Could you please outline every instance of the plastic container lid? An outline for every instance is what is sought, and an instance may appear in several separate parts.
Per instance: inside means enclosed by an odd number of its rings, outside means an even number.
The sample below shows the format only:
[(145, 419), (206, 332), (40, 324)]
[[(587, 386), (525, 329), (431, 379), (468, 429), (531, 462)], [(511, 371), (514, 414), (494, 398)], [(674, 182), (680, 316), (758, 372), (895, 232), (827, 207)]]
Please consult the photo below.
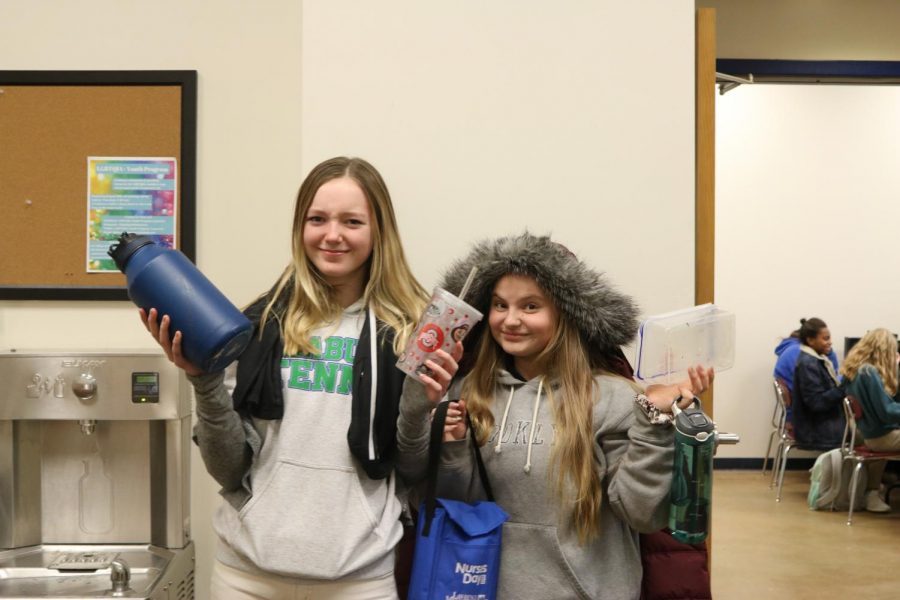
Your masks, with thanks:
[(712, 304), (702, 305), (649, 317), (641, 323), (639, 328), (635, 375), (639, 380), (665, 383), (677, 381), (684, 378), (689, 367), (697, 365), (712, 367), (719, 373), (733, 366), (735, 347), (735, 315)]

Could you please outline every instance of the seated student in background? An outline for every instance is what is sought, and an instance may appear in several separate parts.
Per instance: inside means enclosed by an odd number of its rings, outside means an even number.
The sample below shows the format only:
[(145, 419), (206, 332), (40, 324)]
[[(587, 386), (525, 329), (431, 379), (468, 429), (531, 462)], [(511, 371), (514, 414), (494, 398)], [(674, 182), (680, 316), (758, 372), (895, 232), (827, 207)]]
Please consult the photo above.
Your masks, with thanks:
[[(868, 448), (877, 451), (900, 451), (900, 403), (896, 403), (892, 397), (898, 391), (898, 361), (900, 357), (896, 340), (891, 332), (882, 328), (868, 332), (851, 350), (845, 358), (842, 372), (845, 376), (844, 386), (847, 394), (855, 397), (861, 405), (863, 415), (857, 424)], [(879, 488), (886, 461), (869, 462), (866, 501), (866, 509), (875, 512), (886, 512), (891, 509), (879, 496)]]
[[(800, 320), (801, 328), (791, 332), (787, 338), (782, 339), (776, 347), (775, 354), (778, 356), (774, 370), (774, 377), (783, 380), (787, 387), (789, 392), (793, 393), (793, 375), (801, 349), (800, 331), (805, 326), (817, 329), (827, 329), (826, 324), (820, 319), (814, 318)], [(832, 349), (826, 354), (836, 373), (838, 370), (838, 362), (836, 353)]]
[(832, 349), (831, 336), (826, 324), (819, 319), (802, 320), (799, 335), (801, 344), (793, 379), (792, 399), (794, 434), (799, 443), (806, 446), (828, 449), (840, 446), (845, 426), (845, 421), (842, 404), (845, 393), (839, 386), (840, 381), (833, 364), (828, 356)]

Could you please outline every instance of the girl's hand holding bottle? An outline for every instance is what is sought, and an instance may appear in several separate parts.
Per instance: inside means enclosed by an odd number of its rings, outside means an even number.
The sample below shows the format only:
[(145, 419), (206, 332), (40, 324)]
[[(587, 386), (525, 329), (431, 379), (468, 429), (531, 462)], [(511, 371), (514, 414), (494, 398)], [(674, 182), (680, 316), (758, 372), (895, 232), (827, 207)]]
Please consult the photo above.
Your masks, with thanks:
[[(427, 398), (435, 405), (443, 399), (451, 382), (459, 367), (457, 362), (462, 355), (463, 351), (462, 343), (458, 341), (455, 346), (452, 355), (440, 350), (435, 351), (435, 359), (431, 359), (425, 362), (432, 375), (420, 374), (419, 379), (425, 388)], [(451, 402), (447, 414), (444, 430), (444, 441), (450, 441), (463, 439), (466, 433), (465, 410), (465, 399), (457, 402)]]
[(456, 342), (452, 355), (440, 349), (434, 353), (435, 358), (427, 360), (424, 364), (430, 370), (430, 374), (419, 373), (419, 381), (424, 385), (427, 398), (434, 404), (439, 403), (446, 393), (452, 380), (459, 368), (458, 361), (463, 352), (462, 342)]
[(170, 318), (166, 314), (159, 320), (156, 308), (151, 308), (149, 314), (143, 309), (139, 309), (141, 319), (144, 325), (164, 351), (169, 360), (178, 367), (185, 371), (187, 375), (196, 376), (204, 373), (201, 369), (189, 361), (183, 356), (181, 344), (182, 336), (180, 331), (176, 332), (174, 338), (170, 338), (169, 332)]
[(671, 413), (673, 405), (677, 399), (679, 408), (684, 409), (691, 405), (694, 396), (699, 394), (708, 389), (714, 378), (714, 369), (711, 367), (707, 369), (700, 365), (688, 369), (688, 379), (669, 385), (656, 384), (648, 386), (645, 392), (648, 400), (658, 409), (662, 412)]

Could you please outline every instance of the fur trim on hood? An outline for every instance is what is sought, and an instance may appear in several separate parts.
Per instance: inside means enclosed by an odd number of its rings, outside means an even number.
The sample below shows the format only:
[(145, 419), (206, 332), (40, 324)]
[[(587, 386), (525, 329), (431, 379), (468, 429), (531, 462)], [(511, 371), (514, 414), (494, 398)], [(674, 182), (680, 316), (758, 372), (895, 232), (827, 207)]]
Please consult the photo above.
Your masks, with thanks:
[(550, 240), (549, 236), (536, 236), (526, 232), (521, 235), (482, 241), (476, 244), (468, 256), (455, 262), (446, 272), (440, 287), (458, 296), (472, 267), (478, 270), (465, 300), (485, 314), (484, 319), (466, 340), (467, 347), (473, 348), (487, 321), (494, 284), (506, 274), (518, 274), (532, 277), (553, 300), (560, 311), (580, 333), (592, 358), (600, 354), (620, 354), (619, 347), (632, 341), (637, 332), (639, 310), (631, 298), (615, 290), (602, 274), (591, 269), (563, 246)]

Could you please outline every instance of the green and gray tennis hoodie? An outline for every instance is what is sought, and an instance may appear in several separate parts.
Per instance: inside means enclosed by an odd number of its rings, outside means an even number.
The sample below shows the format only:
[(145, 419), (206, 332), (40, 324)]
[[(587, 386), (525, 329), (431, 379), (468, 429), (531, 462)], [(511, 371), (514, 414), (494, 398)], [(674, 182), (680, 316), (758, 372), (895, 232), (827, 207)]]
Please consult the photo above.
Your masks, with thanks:
[[(240, 478), (232, 491), (223, 484), (225, 501), (214, 515), (213, 523), (220, 540), (216, 557), (224, 564), (243, 571), (310, 580), (363, 579), (378, 578), (393, 572), (394, 548), (402, 535), (401, 505), (396, 496), (395, 477), (369, 479), (348, 447), (347, 434), (351, 418), (351, 381), (355, 350), (366, 315), (361, 301), (347, 308), (337, 324), (314, 330), (312, 340), (321, 351), (317, 354), (282, 358), (281, 368), (284, 398), (284, 418), (275, 420), (243, 419), (232, 409), (231, 377), (226, 385), (221, 374), (190, 378), (196, 390), (198, 422), (194, 431), (208, 469), (221, 482), (226, 478), (220, 471), (237, 471)], [(243, 460), (233, 452), (244, 454), (244, 467), (232, 464)], [(235, 441), (217, 444), (224, 439)]]
[[(537, 378), (524, 383), (505, 370), (499, 372), (492, 410), (495, 420), (494, 430), (481, 452), (497, 503), (511, 516), (504, 525), (498, 598), (532, 598), (616, 600), (639, 599), (642, 573), (638, 533), (656, 531), (665, 526), (673, 462), (673, 428), (652, 425), (634, 401), (635, 391), (622, 376), (597, 376), (593, 420), (595, 465), (603, 487), (599, 535), (586, 545), (581, 545), (569, 520), (571, 507), (561, 506), (549, 475), (551, 448), (554, 442), (553, 411), (547, 388), (560, 401), (555, 385)], [(419, 382), (408, 378), (404, 388), (398, 432), (401, 457), (423, 469), (427, 462), (430, 405)], [(439, 478), (438, 496), (472, 501), (483, 497), (469, 441), (445, 442)], [(459, 389), (452, 389), (449, 398), (458, 399)]]

